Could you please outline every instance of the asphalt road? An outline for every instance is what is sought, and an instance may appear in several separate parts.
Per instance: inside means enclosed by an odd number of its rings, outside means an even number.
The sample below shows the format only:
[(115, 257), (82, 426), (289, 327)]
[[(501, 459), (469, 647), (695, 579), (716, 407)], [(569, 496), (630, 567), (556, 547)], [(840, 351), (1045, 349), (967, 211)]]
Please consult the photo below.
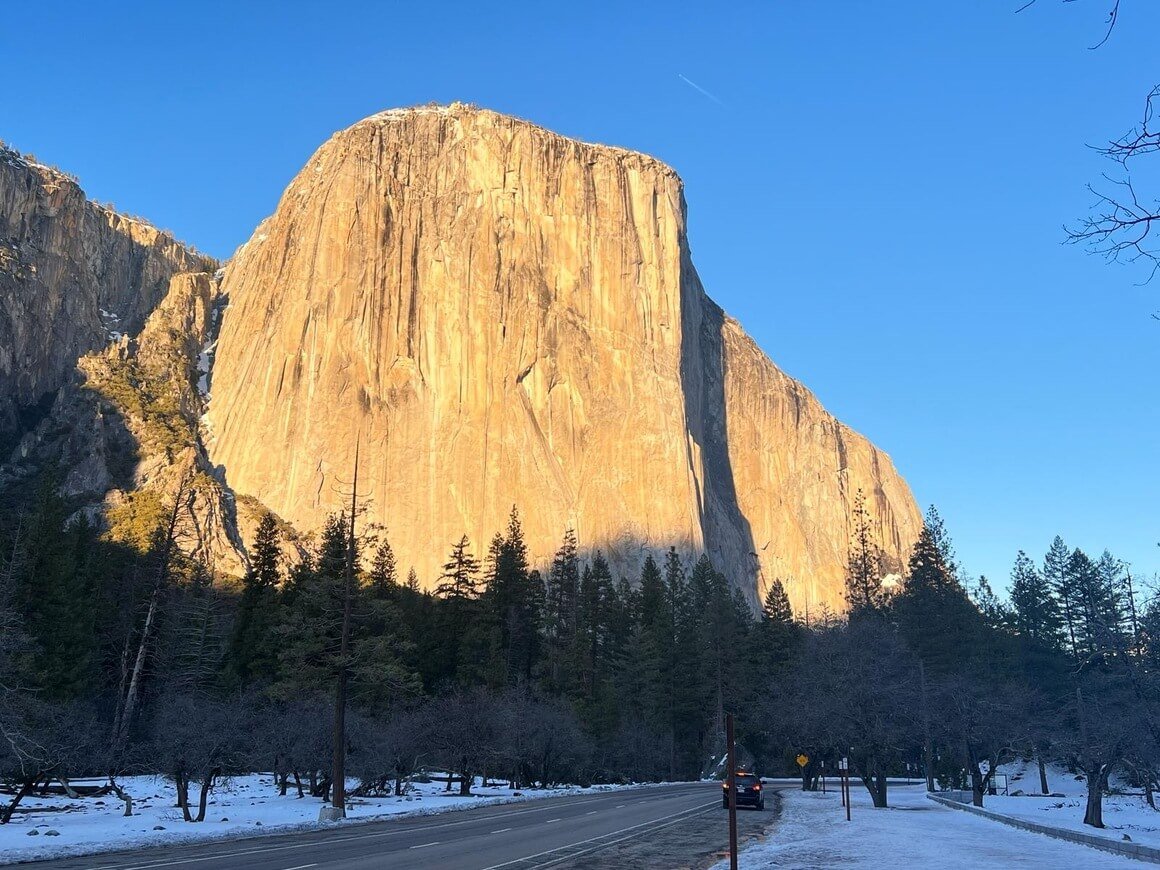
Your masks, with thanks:
[[(719, 785), (698, 783), (552, 798), (373, 823), (335, 827), (292, 834), (192, 846), (173, 846), (37, 863), (37, 870), (150, 870), (168, 868), (187, 870), (312, 870), (389, 870), (393, 868), (439, 868), (443, 870), (521, 870), (599, 866), (665, 867), (700, 866), (727, 847), (727, 829)], [(745, 832), (753, 836), (773, 820), (773, 800), (765, 813), (739, 811)]]

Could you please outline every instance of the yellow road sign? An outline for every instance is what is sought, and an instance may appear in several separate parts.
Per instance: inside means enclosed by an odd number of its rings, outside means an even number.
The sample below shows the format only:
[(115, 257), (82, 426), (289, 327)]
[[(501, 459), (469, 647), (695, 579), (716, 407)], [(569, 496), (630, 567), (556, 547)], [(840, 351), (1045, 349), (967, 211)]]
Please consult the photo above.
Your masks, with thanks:
[(809, 760), (809, 756), (803, 753), (797, 756), (796, 761), (799, 766), (804, 768), (808, 764)]

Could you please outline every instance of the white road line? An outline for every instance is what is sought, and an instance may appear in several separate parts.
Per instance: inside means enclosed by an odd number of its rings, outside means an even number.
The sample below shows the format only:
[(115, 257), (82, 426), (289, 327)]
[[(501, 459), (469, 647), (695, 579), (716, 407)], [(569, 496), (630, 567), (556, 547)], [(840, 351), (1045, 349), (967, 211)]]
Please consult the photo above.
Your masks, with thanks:
[(500, 829), (495, 831), (492, 831), (491, 834), (498, 834), (508, 832), (512, 830), (513, 829), (509, 827), (509, 828)]
[(425, 848), (431, 846), (438, 845), (440, 841), (434, 841), (432, 842), (409, 847), (411, 850)]
[[(659, 829), (703, 813), (717, 805), (716, 800), (709, 803), (697, 806), (669, 815), (584, 840), (490, 866), (482, 870), (496, 870), (579, 846), (586, 845), (602, 839), (646, 827), (655, 825), (659, 822), (665, 822), (670, 819), (674, 820), (649, 830)], [(577, 854), (583, 854), (630, 838), (635, 834), (593, 848)], [(537, 866), (545, 866), (575, 857), (575, 855), (569, 855), (562, 858)], [(637, 833), (648, 833), (648, 831), (641, 831)]]
[[(459, 826), (476, 822), (478, 817), (436, 824), (402, 827), (398, 829), (346, 836), (335, 837), (327, 840), (313, 840), (304, 842), (220, 852), (209, 855), (168, 861), (152, 861), (114, 865), (102, 865), (101, 870), (151, 870), (234, 857), (303, 848), (314, 846), (393, 836), (413, 832)], [(591, 802), (586, 800), (577, 800), (564, 803), (556, 803), (550, 805), (490, 814), (488, 819), (497, 819), (548, 811), (556, 808)], [(368, 819), (365, 823), (372, 824), (407, 820), (407, 816), (386, 816), (376, 819)], [(212, 847), (212, 843), (188, 844), (194, 848), (200, 845)], [(466, 806), (464, 812), (475, 808)]]
[(627, 805), (624, 804), (620, 804), (622, 805), (618, 805), (614, 808), (623, 808)]
[(581, 851), (567, 854), (555, 859), (535, 866), (535, 870), (539, 870), (586, 855), (631, 839), (648, 835), (662, 829), (714, 811), (715, 802), (709, 808), (693, 814), (684, 816), (654, 827), (632, 833), (618, 839), (596, 845)]
[(592, 815), (597, 814), (597, 811), (590, 811), (585, 814), (587, 815)]
[(309, 863), (311, 864), (297, 865), (296, 867), (286, 868), (284, 870), (307, 870), (305, 869), (318, 866), (317, 863)]
[(548, 824), (557, 822), (561, 821), (561, 818), (554, 818), (556, 819), (552, 819), (546, 820), (545, 824)]
[[(208, 855), (167, 861), (147, 860), (143, 863), (130, 862), (124, 864), (100, 865), (101, 870), (151, 870), (249, 855), (305, 848), (314, 846), (393, 836), (404, 833), (458, 826), (476, 822), (479, 818), (472, 818), (438, 824), (415, 826), (391, 830), (279, 845), (219, 852)], [(497, 819), (548, 811), (555, 808), (569, 806), (612, 798), (611, 795), (595, 794), (581, 797), (577, 800), (492, 814), (488, 818)], [(378, 824), (406, 820), (407, 816), (384, 817), (360, 820), (363, 824)], [(200, 846), (212, 847), (213, 843), (173, 844), (195, 849)], [(478, 807), (465, 807), (460, 811), (469, 811)], [(277, 836), (285, 836), (294, 832), (288, 832)], [(481, 810), (488, 805), (480, 805)]]

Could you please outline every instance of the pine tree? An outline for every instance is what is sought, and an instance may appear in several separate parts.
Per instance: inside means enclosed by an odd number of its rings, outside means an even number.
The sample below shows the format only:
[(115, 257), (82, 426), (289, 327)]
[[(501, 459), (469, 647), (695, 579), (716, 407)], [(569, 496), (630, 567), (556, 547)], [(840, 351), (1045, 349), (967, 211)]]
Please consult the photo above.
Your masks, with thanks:
[(793, 615), (791, 605), (783, 583), (780, 579), (775, 577), (769, 587), (763, 600), (762, 613), (763, 618), (766, 622), (783, 625), (789, 625), (793, 623)]
[(611, 645), (616, 598), (610, 567), (601, 552), (597, 550), (591, 563), (586, 565), (581, 576), (577, 615), (577, 630), (571, 656), (576, 680), (574, 691), (586, 721), (593, 733), (607, 734), (615, 715), (612, 709), (611, 681), (613, 665)]
[(370, 584), (379, 596), (386, 598), (394, 594), (397, 586), (397, 575), (396, 560), (388, 539), (384, 536), (376, 551), (369, 577)]
[(1073, 600), (1074, 593), (1067, 568), (1071, 552), (1058, 534), (1054, 539), (1044, 559), (1043, 574), (1045, 581), (1055, 593), (1061, 605), (1064, 639), (1064, 643), (1068, 652), (1074, 656), (1078, 654), (1078, 639), (1081, 610), (1077, 601)]
[(1062, 640), (1062, 630), (1063, 620), (1059, 604), (1050, 583), (1024, 551), (1020, 550), (1016, 558), (1011, 577), (1010, 598), (1013, 614), (1014, 629), (1021, 635), (1051, 647), (1058, 647)]
[(440, 658), (442, 662), (440, 669), (447, 679), (451, 679), (461, 686), (469, 686), (484, 682), (488, 671), (492, 627), (486, 620), (480, 596), (480, 564), (471, 552), (469, 539), (465, 534), (454, 547), (443, 569), (436, 593), (442, 600), (439, 610), (439, 633), (442, 639)]
[(544, 683), (548, 692), (553, 694), (570, 693), (574, 686), (575, 678), (571, 653), (575, 645), (580, 574), (576, 534), (571, 528), (564, 533), (563, 542), (555, 555), (545, 583), (542, 623), (545, 646)]
[(699, 622), (697, 657), (700, 667), (697, 682), (700, 693), (699, 707), (705, 717), (703, 731), (707, 733), (710, 744), (702, 748), (715, 753), (723, 740), (724, 716), (728, 700), (729, 674), (731, 658), (737, 638), (735, 630), (735, 612), (732, 599), (724, 576), (715, 570), (705, 554), (695, 563), (690, 583), (693, 612), (697, 614)]
[(91, 529), (86, 522), (68, 523), (67, 506), (57, 491), (57, 481), (55, 475), (47, 474), (40, 481), (33, 506), (22, 521), (23, 530), (12, 568), (18, 606), (31, 641), (32, 685), (49, 697), (62, 700), (80, 697), (89, 690), (97, 657), (95, 614), (92, 602), (96, 589), (90, 569), (90, 554), (95, 543)]
[(940, 514), (934, 505), (930, 505), (924, 518), (924, 522), (929, 531), (932, 543), (939, 554), (950, 578), (956, 581), (960, 581), (961, 569), (957, 562), (952, 542)]
[(665, 559), (665, 595), (673, 633), (669, 656), (670, 693), (669, 700), (669, 771), (671, 779), (699, 777), (701, 764), (702, 711), (699, 705), (702, 696), (698, 680), (702, 670), (697, 657), (700, 643), (700, 616), (693, 608), (688, 580), (684, 567), (675, 549), (671, 547)]
[(436, 588), (436, 594), (445, 599), (464, 601), (475, 600), (478, 596), (479, 563), (471, 553), (468, 536), (464, 535), (453, 548), (448, 560), (444, 565), (440, 581)]
[(853, 616), (866, 612), (873, 612), (880, 609), (886, 602), (882, 586), (883, 571), (881, 550), (878, 544), (872, 520), (866, 508), (864, 492), (860, 489), (856, 493), (851, 515), (852, 530), (846, 575), (846, 598), (849, 612)]
[[(672, 649), (674, 633), (664, 580), (654, 558), (649, 553), (643, 564), (636, 599), (637, 625), (632, 637), (632, 649), (624, 669), (632, 679), (622, 681), (622, 703), (644, 722), (649, 729), (666, 740), (672, 740), (671, 704), (672, 700)], [(674, 748), (669, 746), (670, 768)]]
[(291, 574), (282, 596), (282, 617), (277, 632), (278, 643), (279, 673), (275, 694), (285, 700), (331, 691), (339, 666), (349, 539), (346, 516), (340, 514), (327, 517), (319, 545), (312, 559), (301, 563)]
[(243, 579), (243, 586), (227, 656), (227, 670), (230, 681), (241, 687), (256, 681), (269, 681), (276, 676), (278, 659), (278, 592), (281, 581), (281, 549), (279, 528), (273, 515), (267, 512), (261, 517), (256, 534), (250, 567)]
[(980, 635), (982, 621), (978, 610), (974, 607), (945, 558), (948, 548), (944, 531), (924, 524), (908, 562), (907, 574), (902, 589), (892, 600), (892, 610), (902, 636), (931, 672), (953, 673), (973, 648)]
[(1122, 564), (1106, 551), (1098, 562), (1091, 559), (1078, 547), (1069, 556), (1064, 573), (1065, 581), (1076, 615), (1077, 657), (1083, 662), (1112, 655), (1125, 647), (1124, 628), (1126, 617), (1120, 595)]
[(780, 578), (774, 578), (764, 597), (758, 631), (759, 648), (758, 663), (759, 673), (772, 675), (786, 672), (789, 667), (800, 638), (799, 626), (795, 623), (790, 601)]
[(1129, 602), (1125, 590), (1125, 581), (1126, 565), (1105, 549), (1096, 563), (1098, 582), (1099, 603), (1097, 615), (1106, 644), (1117, 651), (1127, 648), (1127, 639), (1131, 634), (1131, 610), (1134, 604)]
[(641, 619), (644, 624), (653, 627), (659, 626), (660, 622), (663, 618), (665, 609), (665, 594), (664, 585), (660, 570), (652, 555), (648, 553), (643, 564), (639, 588)]
[(1011, 620), (1010, 607), (997, 596), (985, 575), (979, 575), (967, 588), (969, 598), (990, 628), (998, 631), (1003, 629)]
[(292, 571), (282, 593), (282, 621), (276, 633), (279, 643), (279, 678), (272, 691), (280, 700), (293, 700), (332, 692), (343, 668), (349, 681), (349, 695), (367, 709), (381, 714), (417, 690), (418, 682), (408, 656), (411, 650), (409, 638), (400, 628), (401, 616), (392, 596), (383, 597), (375, 584), (354, 582), (349, 591), (351, 598), (347, 656), (342, 653), (343, 620), (346, 607), (348, 557), (356, 567), (359, 563), (359, 540), (351, 535), (346, 514), (328, 516), (316, 552)]
[(505, 535), (496, 535), (489, 554), (489, 570), (482, 602), (491, 637), (490, 682), (497, 687), (529, 681), (539, 653), (539, 639), (538, 626), (540, 606), (539, 576), (533, 582), (529, 569), (527, 550), (517, 509), (513, 506)]

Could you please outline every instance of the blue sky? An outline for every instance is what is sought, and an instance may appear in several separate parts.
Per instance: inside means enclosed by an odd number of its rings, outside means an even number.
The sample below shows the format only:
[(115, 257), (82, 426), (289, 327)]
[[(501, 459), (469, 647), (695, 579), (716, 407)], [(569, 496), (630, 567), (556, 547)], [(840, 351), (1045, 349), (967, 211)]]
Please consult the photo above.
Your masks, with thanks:
[(1143, 271), (1105, 264), (1062, 242), (1062, 224), (1083, 213), (1090, 199), (1084, 188), (1106, 163), (1084, 145), (1124, 133), (1138, 118), (1146, 92), (1160, 80), (1160, 4), (1124, 0), (1119, 27), (1102, 49), (1087, 50), (1102, 34), (1106, 0), (1044, 1), (1017, 15), (1021, 0), (959, 2), (778, 2), (748, 4), (612, 3), (235, 3), (23, 3), (6, 7), (0, 45), (10, 84), (0, 112), (0, 138), (78, 175), (89, 195), (150, 219), (223, 258), (244, 241), (312, 151), (334, 131), (385, 107), (461, 99), (525, 117), (565, 134), (649, 152), (674, 165), (686, 182), (693, 256), (709, 293), (745, 325), (774, 360), (813, 389), (832, 412), (888, 450), (923, 504), (938, 504), (966, 567), (1003, 585), (1019, 547), (1039, 558), (1055, 534), (1095, 553), (1106, 547), (1148, 575), (1160, 568), (1156, 383), (1160, 357), (1160, 279), (1140, 287)]

